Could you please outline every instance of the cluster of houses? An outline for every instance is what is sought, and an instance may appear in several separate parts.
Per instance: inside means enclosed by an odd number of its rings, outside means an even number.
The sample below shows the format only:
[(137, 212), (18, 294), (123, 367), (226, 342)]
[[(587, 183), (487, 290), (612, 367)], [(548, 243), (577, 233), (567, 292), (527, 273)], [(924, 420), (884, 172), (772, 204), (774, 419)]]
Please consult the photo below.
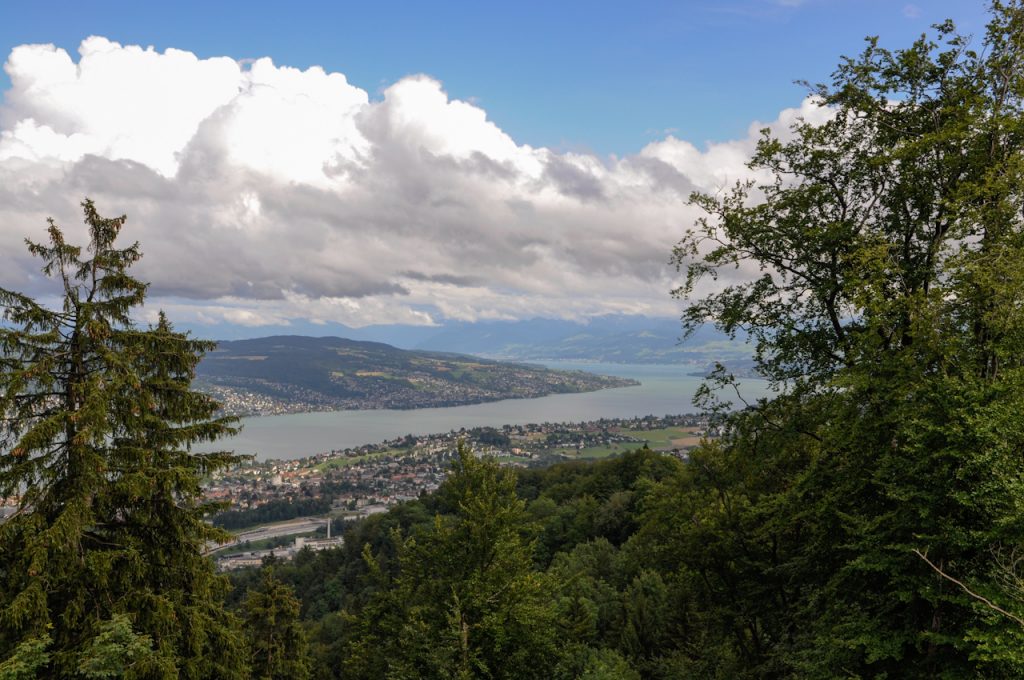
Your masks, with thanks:
[[(410, 435), (376, 444), (329, 452), (294, 460), (251, 461), (211, 480), (205, 488), (206, 499), (228, 502), (232, 509), (252, 517), (253, 524), (292, 519), (300, 514), (278, 516), (266, 510), (302, 512), (315, 506), (317, 515), (355, 519), (379, 512), (437, 489), (445, 478), (459, 441), (467, 442), (478, 455), (494, 455), (502, 464), (523, 466), (546, 465), (566, 457), (566, 449), (581, 451), (590, 447), (615, 446), (627, 450), (648, 441), (637, 433), (668, 428), (684, 428), (695, 435), (716, 435), (700, 415), (608, 419), (579, 423), (551, 423), (468, 429), (418, 437)], [(340, 539), (319, 540), (299, 537), (292, 545), (234, 554), (219, 561), (223, 569), (257, 564), (270, 554), (286, 560), (304, 548), (317, 550), (337, 545)], [(678, 447), (665, 452), (686, 456)]]

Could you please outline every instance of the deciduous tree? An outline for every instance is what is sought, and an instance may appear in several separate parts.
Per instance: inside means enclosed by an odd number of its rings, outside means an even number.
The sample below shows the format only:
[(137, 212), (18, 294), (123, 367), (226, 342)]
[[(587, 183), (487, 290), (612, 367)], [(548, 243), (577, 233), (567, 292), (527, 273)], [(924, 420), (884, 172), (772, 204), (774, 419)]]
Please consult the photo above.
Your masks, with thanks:
[[(783, 139), (765, 132), (750, 166), (768, 181), (741, 183), (717, 195), (699, 194), (691, 199), (707, 213), (674, 252), (688, 278), (676, 294), (690, 301), (683, 320), (691, 331), (710, 319), (727, 332), (745, 331), (754, 341), (758, 370), (782, 390), (779, 397), (733, 419), (725, 448), (703, 462), (739, 480), (723, 512), (758, 520), (733, 538), (745, 559), (752, 557), (801, 589), (780, 588), (759, 606), (772, 625), (757, 629), (759, 657), (785, 658), (790, 671), (811, 677), (845, 674), (910, 677), (965, 676), (980, 673), (977, 641), (991, 631), (968, 596), (928, 568), (912, 551), (925, 549), (942, 567), (974, 580), (988, 579), (997, 549), (1021, 544), (1024, 465), (1024, 369), (1024, 7), (1017, 1), (993, 3), (988, 32), (976, 45), (946, 22), (905, 50), (886, 50), (873, 38), (861, 56), (842, 61), (831, 83), (812, 88), (832, 117), (821, 126), (799, 121)], [(738, 269), (740, 278), (697, 296), (702, 282)], [(986, 672), (1022, 672), (1014, 660), (990, 658)], [(783, 476), (771, 480), (757, 470), (774, 468)]]

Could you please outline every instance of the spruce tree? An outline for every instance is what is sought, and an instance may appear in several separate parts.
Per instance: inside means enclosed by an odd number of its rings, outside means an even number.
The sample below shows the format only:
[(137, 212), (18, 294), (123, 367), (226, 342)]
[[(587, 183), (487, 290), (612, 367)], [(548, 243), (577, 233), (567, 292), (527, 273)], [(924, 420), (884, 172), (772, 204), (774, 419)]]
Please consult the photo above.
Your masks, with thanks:
[(175, 332), (162, 313), (155, 327), (139, 328), (131, 316), (143, 305), (147, 286), (127, 272), (142, 256), (137, 243), (121, 249), (114, 245), (126, 217), (102, 218), (88, 199), (82, 205), (90, 239), (86, 250), (67, 242), (60, 228), (50, 219), (47, 243), (28, 242), (29, 251), (43, 261), (43, 274), (59, 282), (61, 305), (54, 310), (21, 293), (0, 289), (4, 323), (0, 333), (0, 496), (18, 498), (16, 513), (0, 526), (0, 660), (15, 653), (29, 641), (47, 641), (45, 676), (70, 677), (92, 658), (116, 659), (118, 649), (132, 651), (118, 662), (133, 677), (245, 677), (244, 649), (236, 620), (220, 604), (227, 585), (202, 554), (208, 543), (225, 537), (202, 520), (212, 508), (201, 500), (200, 479), (238, 461), (232, 453), (195, 454), (190, 446), (236, 431), (233, 419), (215, 417), (216, 402), (190, 388), (197, 362), (212, 345)]
[(243, 604), (244, 617), (251, 661), (252, 678), (260, 680), (305, 680), (310, 674), (308, 651), (305, 635), (299, 618), (300, 604), (291, 587), (276, 578), (271, 567), (265, 567), (262, 572), (260, 583), (254, 588), (249, 590)]

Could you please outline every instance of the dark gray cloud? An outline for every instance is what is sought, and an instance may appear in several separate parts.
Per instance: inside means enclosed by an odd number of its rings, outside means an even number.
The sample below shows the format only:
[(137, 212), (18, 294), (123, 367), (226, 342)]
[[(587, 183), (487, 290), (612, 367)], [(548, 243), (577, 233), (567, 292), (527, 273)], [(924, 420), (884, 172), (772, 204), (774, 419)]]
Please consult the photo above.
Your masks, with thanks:
[(549, 181), (564, 195), (583, 200), (600, 200), (605, 198), (604, 188), (600, 180), (588, 171), (560, 157), (553, 155), (547, 159), (544, 174), (544, 180)]

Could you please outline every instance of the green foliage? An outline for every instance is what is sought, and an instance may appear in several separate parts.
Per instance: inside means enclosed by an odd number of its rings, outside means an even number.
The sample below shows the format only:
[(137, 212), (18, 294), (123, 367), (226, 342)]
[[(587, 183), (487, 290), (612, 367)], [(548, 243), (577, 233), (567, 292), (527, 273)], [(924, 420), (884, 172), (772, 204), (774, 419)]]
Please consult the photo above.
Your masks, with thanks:
[(212, 522), (216, 526), (231, 530), (238, 530), (262, 524), (287, 520), (303, 517), (315, 516), (327, 514), (331, 509), (331, 499), (322, 496), (318, 498), (299, 498), (284, 500), (271, 500), (255, 508), (243, 510), (227, 510), (219, 513), (212, 518)]
[[(355, 677), (408, 677), (471, 678), (475, 677), (518, 678), (542, 677), (555, 653), (554, 620), (546, 578), (531, 569), (532, 549), (523, 501), (515, 495), (515, 478), (510, 472), (500, 470), (494, 461), (479, 461), (467, 447), (460, 446), (458, 460), (437, 496), (448, 514), (437, 515), (432, 524), (408, 538), (394, 537), (399, 543), (399, 569), (392, 583), (381, 582), (384, 588), (367, 606), (358, 624), (363, 632), (352, 643), (353, 654), (350, 670)], [(383, 578), (372, 554), (366, 552), (374, 573)]]
[(39, 670), (49, 662), (50, 655), (47, 649), (52, 641), (49, 635), (25, 639), (19, 643), (11, 656), (0, 662), (0, 680), (32, 680), (38, 677)]
[[(682, 470), (679, 460), (643, 450), (597, 463), (567, 463), (544, 470), (500, 470), (492, 460), (479, 461), (464, 450), (450, 479), (438, 492), (347, 527), (343, 548), (317, 553), (301, 552), (293, 562), (273, 565), (275, 575), (294, 585), (308, 626), (314, 677), (458, 677), (468, 670), (475, 677), (578, 677), (585, 671), (595, 677), (676, 677), (669, 659), (683, 638), (676, 606), (683, 600), (664, 575), (642, 568), (648, 557), (634, 550), (635, 536), (624, 536), (621, 550), (604, 531), (599, 517), (615, 507), (624, 515), (620, 524), (634, 526), (650, 491)], [(253, 589), (259, 574), (242, 572), (234, 576), (239, 589)], [(540, 553), (540, 536), (549, 542), (550, 555)], [(561, 530), (567, 520), (580, 529), (567, 533)]]
[[(842, 61), (831, 84), (813, 88), (832, 116), (818, 127), (799, 121), (782, 140), (765, 133), (751, 164), (763, 181), (692, 199), (708, 212), (675, 251), (688, 279), (676, 294), (691, 301), (683, 321), (694, 331), (710, 319), (726, 332), (752, 337), (758, 370), (779, 387), (778, 396), (728, 416), (709, 390), (702, 396), (725, 435), (692, 451), (687, 463), (644, 449), (603, 461), (512, 472), (463, 448), (439, 491), (346, 527), (344, 546), (235, 575), (246, 631), (221, 605), (228, 587), (200, 552), (222, 533), (203, 521), (211, 509), (200, 504), (198, 478), (234, 462), (230, 454), (193, 455), (189, 445), (232, 431), (233, 421), (214, 418), (214, 403), (189, 389), (199, 356), (211, 347), (175, 332), (162, 316), (153, 328), (137, 330), (128, 317), (146, 290), (125, 272), (139, 250), (112, 248), (123, 219), (104, 220), (85, 202), (92, 241), (87, 259), (51, 224), (49, 245), (29, 245), (64, 287), (63, 309), (52, 311), (17, 293), (0, 291), (7, 327), (0, 329), (0, 494), (21, 496), (19, 511), (0, 527), (0, 677), (248, 677), (341, 678), (904, 678), (1019, 677), (1024, 673), (1024, 520), (1024, 121), (1024, 5), (996, 2), (981, 50), (943, 24), (905, 50), (888, 51), (871, 38), (862, 56)], [(698, 286), (735, 266), (756, 276), (710, 290)]]
[[(905, 50), (885, 50), (872, 38), (862, 56), (841, 63), (831, 83), (813, 89), (833, 116), (821, 126), (799, 121), (784, 140), (765, 133), (750, 164), (766, 181), (740, 184), (719, 196), (695, 195), (693, 201), (708, 213), (676, 248), (676, 261), (688, 274), (677, 295), (691, 301), (683, 320), (691, 332), (710, 319), (728, 333), (746, 332), (753, 339), (758, 370), (781, 388), (781, 396), (731, 418), (724, 443), (695, 453), (692, 470), (666, 489), (666, 501), (652, 504), (644, 538), (669, 569), (691, 583), (708, 657), (752, 675), (950, 677), (1023, 673), (1019, 655), (997, 653), (993, 638), (1017, 637), (1017, 623), (979, 604), (913, 553), (922, 550), (962, 581), (985, 584), (993, 577), (994, 552), (1021, 544), (1024, 429), (1021, 422), (1024, 342), (1024, 109), (1024, 10), (1019, 2), (995, 3), (982, 50), (976, 51), (946, 23)], [(696, 297), (701, 282), (737, 267), (757, 275)], [(658, 528), (679, 511), (694, 520), (673, 532)]]
[[(99, 627), (99, 633), (90, 643), (79, 661), (78, 673), (85, 678), (100, 678), (145, 677), (132, 671), (141, 666), (153, 656), (152, 641), (148, 636), (136, 634), (128, 617), (123, 614), (117, 614), (109, 621), (103, 622)], [(168, 675), (173, 675), (174, 668), (164, 668)]]
[(227, 453), (193, 454), (190, 446), (234, 431), (234, 420), (214, 417), (216, 402), (189, 389), (198, 360), (212, 345), (175, 332), (162, 313), (154, 327), (138, 329), (130, 316), (144, 301), (146, 287), (126, 271), (142, 256), (136, 244), (120, 250), (114, 244), (126, 218), (103, 219), (89, 200), (82, 203), (91, 241), (86, 251), (67, 243), (61, 230), (51, 220), (48, 244), (29, 243), (29, 250), (44, 261), (43, 272), (59, 282), (63, 296), (59, 309), (50, 309), (19, 293), (0, 289), (5, 325), (0, 332), (0, 495), (19, 497), (18, 512), (0, 526), (0, 658), (21, 649), (24, 642), (51, 636), (44, 676), (69, 677), (84, 667), (98, 677), (124, 672), (142, 677), (245, 677), (245, 666), (237, 623), (220, 604), (228, 584), (202, 555), (207, 543), (226, 536), (203, 520), (214, 509), (201, 502), (200, 478), (235, 463), (237, 457)]
[(300, 605), (291, 588), (275, 578), (271, 567), (263, 571), (262, 578), (258, 586), (248, 591), (243, 606), (244, 618), (251, 662), (251, 677), (263, 680), (304, 680), (309, 677), (309, 664), (305, 634), (299, 622)]
[(629, 662), (613, 649), (605, 648), (578, 647), (572, 650), (567, 654), (565, 660), (554, 670), (554, 677), (576, 680), (640, 680), (641, 674), (630, 666)]
[[(707, 212), (674, 254), (688, 279), (676, 294), (691, 301), (683, 321), (693, 333), (710, 320), (726, 333), (751, 337), (758, 370), (779, 388), (778, 395), (730, 416), (709, 389), (702, 398), (725, 435), (692, 451), (687, 463), (643, 449), (597, 464), (574, 463), (511, 474), (462, 452), (450, 479), (437, 493), (351, 528), (338, 555), (300, 558), (281, 575), (294, 581), (311, 624), (318, 677), (395, 678), (540, 677), (549, 678), (916, 678), (1019, 677), (1024, 674), (1024, 589), (1016, 555), (1024, 541), (1024, 251), (1024, 6), (995, 3), (989, 30), (979, 52), (945, 24), (904, 50), (886, 51), (872, 38), (861, 57), (842, 61), (831, 84), (813, 88), (832, 116), (821, 126), (799, 121), (782, 140), (765, 133), (750, 164), (763, 181), (692, 199)], [(726, 387), (732, 379), (720, 370), (713, 379)]]

